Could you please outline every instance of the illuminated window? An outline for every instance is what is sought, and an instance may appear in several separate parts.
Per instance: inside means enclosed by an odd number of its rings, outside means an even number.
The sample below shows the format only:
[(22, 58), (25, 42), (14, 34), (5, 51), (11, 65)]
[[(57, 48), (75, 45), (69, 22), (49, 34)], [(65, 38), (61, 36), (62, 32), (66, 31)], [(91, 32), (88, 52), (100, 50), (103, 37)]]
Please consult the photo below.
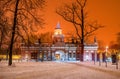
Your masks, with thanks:
[(27, 59), (28, 58), (28, 54), (25, 54), (25, 58)]
[(74, 52), (73, 55), (74, 59), (76, 56), (76, 54)]
[(88, 51), (89, 50), (85, 51), (88, 52)]
[(89, 56), (87, 55), (85, 56), (86, 60), (89, 60)]

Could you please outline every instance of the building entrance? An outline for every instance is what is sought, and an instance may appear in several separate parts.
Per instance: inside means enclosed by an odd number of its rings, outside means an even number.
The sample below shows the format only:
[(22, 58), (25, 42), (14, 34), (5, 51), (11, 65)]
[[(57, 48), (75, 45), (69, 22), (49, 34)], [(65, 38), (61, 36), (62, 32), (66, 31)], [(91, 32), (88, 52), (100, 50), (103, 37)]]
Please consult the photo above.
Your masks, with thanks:
[(65, 55), (64, 51), (59, 50), (55, 52), (55, 60), (58, 61), (64, 61), (65, 59)]

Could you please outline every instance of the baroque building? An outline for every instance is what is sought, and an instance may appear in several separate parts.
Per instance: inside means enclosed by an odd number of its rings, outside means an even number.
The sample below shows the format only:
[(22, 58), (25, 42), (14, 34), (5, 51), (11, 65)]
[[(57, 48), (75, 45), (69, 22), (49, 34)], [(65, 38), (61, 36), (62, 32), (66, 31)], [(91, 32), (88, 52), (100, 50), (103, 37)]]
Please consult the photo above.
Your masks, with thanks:
[[(81, 47), (76, 41), (76, 44), (73, 40), (71, 43), (67, 42), (65, 42), (65, 36), (62, 32), (62, 30), (59, 23), (56, 26), (55, 31), (54, 29), (54, 34), (52, 36), (52, 38), (51, 36), (53, 42), (51, 43), (40, 43), (38, 42), (34, 44), (29, 45), (29, 46), (24, 43), (21, 43), (21, 57), (23, 61), (33, 61), (31, 60), (40, 61), (38, 60), (42, 61), (44, 60), (45, 61), (50, 61), (48, 60), (55, 61), (75, 61), (80, 60), (81, 48)], [(83, 60), (86, 61), (96, 61), (98, 57), (97, 58), (97, 53), (98, 45), (96, 39), (94, 39), (94, 43), (92, 44), (84, 44), (84, 49)]]

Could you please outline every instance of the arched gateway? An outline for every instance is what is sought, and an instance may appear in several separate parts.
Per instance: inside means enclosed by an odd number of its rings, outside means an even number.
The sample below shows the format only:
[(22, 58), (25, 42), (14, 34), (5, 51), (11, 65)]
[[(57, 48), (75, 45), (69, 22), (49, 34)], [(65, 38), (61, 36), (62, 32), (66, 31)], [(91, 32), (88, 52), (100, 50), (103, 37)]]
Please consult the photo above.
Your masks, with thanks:
[(65, 52), (62, 50), (59, 50), (55, 51), (55, 60), (58, 61), (65, 61), (66, 57)]

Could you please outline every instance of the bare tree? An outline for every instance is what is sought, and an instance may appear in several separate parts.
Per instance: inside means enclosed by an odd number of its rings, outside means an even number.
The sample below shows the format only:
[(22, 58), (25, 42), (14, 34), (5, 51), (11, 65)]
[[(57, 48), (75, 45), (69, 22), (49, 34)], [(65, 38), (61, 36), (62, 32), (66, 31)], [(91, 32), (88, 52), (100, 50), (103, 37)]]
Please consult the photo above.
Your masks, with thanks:
[(50, 32), (45, 32), (47, 33), (43, 33), (40, 35), (41, 41), (41, 42), (45, 43), (46, 42), (51, 43), (52, 41), (52, 33)]
[(4, 14), (5, 8), (2, 4), (2, 1), (0, 1), (0, 54), (5, 54), (5, 52), (4, 51), (8, 49), (8, 45), (9, 39), (8, 41), (10, 29), (9, 27), (11, 25), (8, 23), (8, 19), (7, 18)]
[[(12, 58), (13, 46), (14, 42), (17, 37), (17, 35), (21, 36), (22, 38), (24, 34), (25, 35), (29, 30), (33, 30), (33, 25), (35, 28), (35, 24), (36, 26), (40, 26), (43, 24), (43, 20), (40, 15), (40, 18), (36, 16), (40, 14), (36, 14), (38, 9), (40, 12), (41, 10), (39, 9), (42, 9), (45, 2), (45, 0), (4, 0), (6, 1), (2, 0), (1, 1), (6, 9), (6, 11), (5, 9), (7, 15), (9, 12), (9, 18), (11, 18), (11, 23), (12, 24), (11, 31), (11, 37), (9, 52), (9, 62), (8, 64), (9, 66), (12, 65)], [(31, 26), (28, 25), (31, 24)], [(10, 17), (14, 17), (12, 18)]]
[(93, 32), (97, 30), (102, 27), (104, 26), (99, 25), (97, 22), (97, 21), (92, 22), (88, 22), (87, 19), (87, 13), (85, 8), (86, 6), (87, 0), (77, 0), (71, 4), (70, 5), (66, 4), (61, 8), (58, 8), (56, 11), (56, 13), (64, 18), (64, 20), (68, 21), (68, 22), (72, 23), (76, 30), (76, 33), (79, 38), (81, 42), (81, 49), (80, 60), (83, 61), (84, 47), (85, 38), (91, 35), (92, 33), (93, 35)]
[(120, 51), (120, 32), (118, 32), (117, 35), (116, 41), (111, 41), (109, 45), (110, 49), (112, 50), (116, 50)]
[[(117, 42), (119, 46), (120, 47), (120, 32), (117, 33)], [(120, 48), (119, 49), (120, 49)]]
[(6, 24), (7, 20), (2, 18), (1, 16), (0, 18), (0, 54), (2, 51), (1, 50), (3, 45), (3, 41), (4, 41), (7, 34), (7, 29), (8, 31)]

